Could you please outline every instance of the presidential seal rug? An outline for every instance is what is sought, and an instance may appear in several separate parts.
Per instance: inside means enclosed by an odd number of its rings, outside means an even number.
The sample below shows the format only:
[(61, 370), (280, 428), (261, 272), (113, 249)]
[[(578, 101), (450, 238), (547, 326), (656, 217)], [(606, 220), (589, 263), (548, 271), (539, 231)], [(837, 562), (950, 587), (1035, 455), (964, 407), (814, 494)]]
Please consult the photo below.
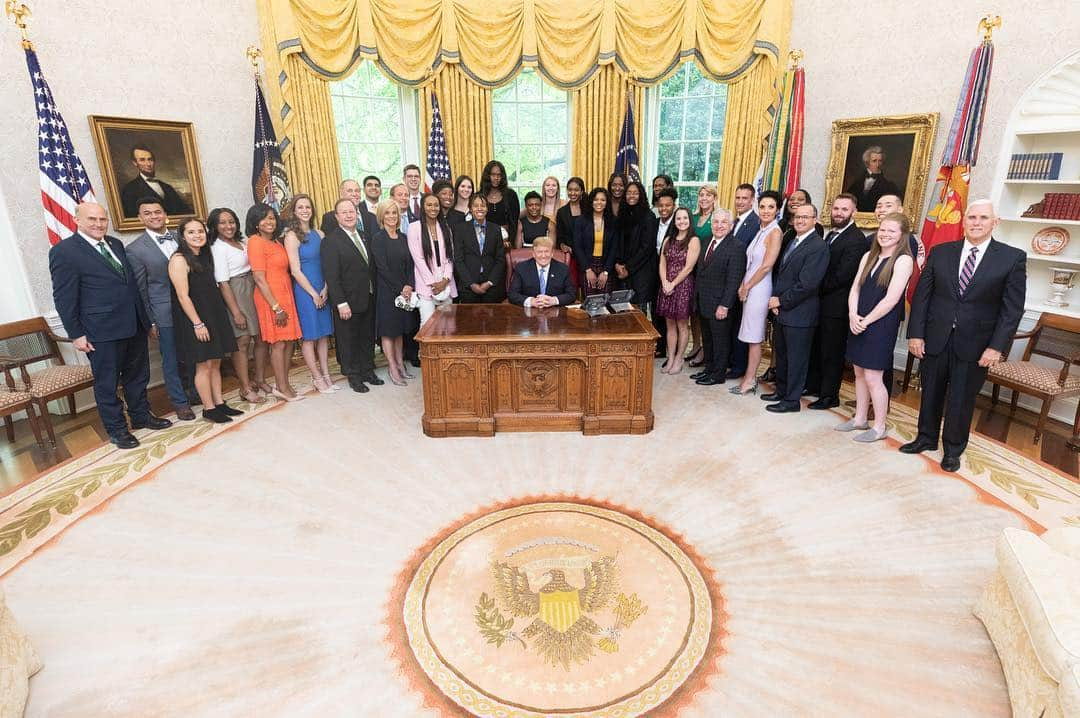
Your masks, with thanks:
[(6, 504), (0, 516), (3, 586), (9, 607), (37, 649), (46, 668), (32, 678), (28, 716), (492, 716), (678, 715), (682, 718), (729, 716), (1008, 716), (1007, 691), (994, 648), (970, 609), (995, 569), (994, 541), (1006, 526), (1037, 530), (1078, 520), (1076, 482), (975, 436), (959, 474), (941, 473), (933, 456), (904, 456), (895, 449), (914, 429), (914, 412), (894, 407), (889, 440), (866, 446), (831, 428), (845, 417), (829, 411), (773, 416), (757, 398), (703, 390), (681, 375), (655, 379), (656, 430), (644, 437), (514, 433), (488, 438), (427, 439), (420, 430), (420, 384), (329, 394), (258, 411), (226, 430), (165, 438), (133, 459), (109, 450), (67, 466)]
[(613, 505), (566, 497), (556, 500), (531, 499), (503, 504), (464, 520), (424, 546), (404, 572), (388, 618), (407, 673), (427, 677), (419, 686), (435, 702), (477, 714), (526, 717), (571, 714), (577, 716), (673, 715), (704, 683), (720, 650), (724, 616), (720, 591), (701, 558), (674, 533), (636, 512)]

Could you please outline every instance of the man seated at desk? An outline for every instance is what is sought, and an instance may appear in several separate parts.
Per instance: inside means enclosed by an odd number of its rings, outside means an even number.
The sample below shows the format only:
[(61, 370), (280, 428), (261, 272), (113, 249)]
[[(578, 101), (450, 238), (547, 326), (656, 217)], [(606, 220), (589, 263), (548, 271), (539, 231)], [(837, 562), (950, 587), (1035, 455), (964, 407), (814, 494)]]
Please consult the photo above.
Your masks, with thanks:
[(553, 260), (553, 239), (547, 235), (535, 238), (532, 247), (533, 259), (521, 262), (514, 268), (508, 296), (510, 302), (524, 307), (541, 308), (568, 304), (573, 302), (577, 294), (570, 280), (569, 267), (564, 263)]

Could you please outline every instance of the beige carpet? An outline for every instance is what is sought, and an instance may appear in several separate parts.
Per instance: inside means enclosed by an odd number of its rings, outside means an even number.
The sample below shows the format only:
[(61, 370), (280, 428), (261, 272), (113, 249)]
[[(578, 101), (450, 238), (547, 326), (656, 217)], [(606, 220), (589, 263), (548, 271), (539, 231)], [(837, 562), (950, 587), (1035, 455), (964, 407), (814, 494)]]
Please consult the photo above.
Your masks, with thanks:
[[(900, 455), (893, 440), (863, 447), (829, 428), (841, 419), (834, 413), (767, 414), (760, 400), (695, 386), (683, 375), (655, 380), (656, 431), (644, 437), (504, 434), (491, 439), (426, 439), (419, 430), (420, 385), (379, 387), (364, 396), (347, 391), (268, 409), (220, 434), (183, 435), (135, 468), (109, 449), (85, 458), (0, 506), (0, 543), (9, 605), (33, 641), (46, 666), (32, 681), (28, 716), (359, 715), (539, 715), (558, 706), (563, 715), (616, 715), (621, 709), (591, 699), (647, 696), (655, 715), (708, 716), (812, 715), (1007, 716), (1008, 702), (997, 658), (970, 606), (992, 571), (994, 537), (1005, 526), (1058, 525), (1080, 515), (1075, 487), (1052, 471), (982, 439), (974, 444), (962, 476), (944, 475), (930, 459)], [(407, 619), (406, 602), (426, 560), (507, 507), (530, 506), (530, 498), (605, 511), (621, 528), (605, 530), (594, 516), (523, 525), (455, 550), (418, 613)], [(582, 615), (587, 656), (547, 664), (540, 641)], [(512, 628), (486, 627), (516, 634), (499, 646), (487, 640), (476, 615), (482, 592)], [(501, 594), (491, 565), (496, 558), (529, 576), (515, 597)], [(444, 663), (427, 662), (413, 639), (423, 622)], [(682, 626), (708, 638), (696, 654), (668, 635)], [(629, 625), (619, 617), (619, 594), (648, 608)], [(652, 646), (673, 656), (668, 664), (633, 669)], [(460, 667), (460, 684), (482, 696), (490, 710), (455, 688), (444, 664)], [(913, 414), (897, 406), (895, 436), (911, 432)], [(636, 548), (619, 531), (651, 537), (658, 549)], [(617, 584), (596, 581), (605, 560), (617, 567)], [(615, 652), (599, 645), (620, 624)], [(551, 611), (578, 604), (564, 624)], [(688, 577), (685, 592), (665, 556)], [(545, 625), (525, 636), (536, 615)], [(557, 645), (577, 628), (550, 638)], [(515, 617), (516, 600), (531, 602)]]

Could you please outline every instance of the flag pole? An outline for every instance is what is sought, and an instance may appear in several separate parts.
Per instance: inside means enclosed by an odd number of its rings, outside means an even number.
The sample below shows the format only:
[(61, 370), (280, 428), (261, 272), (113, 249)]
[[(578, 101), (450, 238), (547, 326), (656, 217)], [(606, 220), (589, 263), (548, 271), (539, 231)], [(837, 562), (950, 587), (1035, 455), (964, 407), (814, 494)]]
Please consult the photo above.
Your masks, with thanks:
[(16, 0), (5, 0), (5, 14), (12, 19), (15, 25), (19, 28), (21, 35), (23, 49), (32, 50), (33, 46), (29, 36), (28, 28), (29, 22), (32, 17), (32, 13), (27, 5)]
[(256, 45), (249, 45), (246, 49), (245, 53), (252, 67), (253, 74), (257, 82), (260, 76), (259, 61), (262, 57), (262, 52)]

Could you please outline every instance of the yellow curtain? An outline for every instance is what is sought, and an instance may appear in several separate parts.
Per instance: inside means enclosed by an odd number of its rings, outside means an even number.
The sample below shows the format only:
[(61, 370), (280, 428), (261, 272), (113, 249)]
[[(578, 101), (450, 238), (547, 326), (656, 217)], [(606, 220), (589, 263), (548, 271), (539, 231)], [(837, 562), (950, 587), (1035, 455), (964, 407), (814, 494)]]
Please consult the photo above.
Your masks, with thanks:
[(431, 116), (431, 94), (435, 92), (439, 105), (450, 164), (454, 175), (468, 174), (478, 186), (483, 167), (494, 155), (493, 146), (491, 90), (480, 86), (470, 80), (458, 65), (444, 65), (436, 74), (434, 80), (423, 88), (420, 98), (420, 157), (426, 157), (426, 144), (430, 128)]
[(639, 140), (638, 150), (641, 157), (641, 147), (644, 88), (630, 83), (627, 76), (611, 64), (602, 67), (586, 85), (570, 92), (574, 130), (571, 174), (579, 176), (585, 181), (586, 187), (605, 186), (614, 167), (615, 155), (625, 113), (627, 93), (631, 93), (635, 115), (635, 138)]
[(765, 152), (765, 147), (772, 124), (772, 116), (770, 112), (777, 97), (777, 72), (775, 64), (762, 57), (749, 72), (737, 81), (729, 85), (727, 112), (719, 171), (717, 189), (720, 206), (729, 207), (734, 197), (735, 188), (741, 183), (752, 182)]
[(572, 4), (561, 0), (379, 0), (260, 0), (261, 9), (273, 31), (273, 41), (263, 45), (285, 55), (300, 54), (312, 72), (331, 78), (345, 77), (361, 59), (376, 59), (389, 75), (402, 84), (419, 85), (427, 81), (430, 70), (444, 63), (457, 64), (478, 84), (494, 88), (510, 80), (522, 66), (536, 66), (554, 84), (568, 89), (586, 84), (601, 65), (614, 64), (636, 80), (650, 84), (670, 73), (680, 61), (696, 56), (707, 74), (724, 82), (748, 71), (758, 53), (766, 52), (780, 58), (792, 10), (792, 0), (602, 0)]

